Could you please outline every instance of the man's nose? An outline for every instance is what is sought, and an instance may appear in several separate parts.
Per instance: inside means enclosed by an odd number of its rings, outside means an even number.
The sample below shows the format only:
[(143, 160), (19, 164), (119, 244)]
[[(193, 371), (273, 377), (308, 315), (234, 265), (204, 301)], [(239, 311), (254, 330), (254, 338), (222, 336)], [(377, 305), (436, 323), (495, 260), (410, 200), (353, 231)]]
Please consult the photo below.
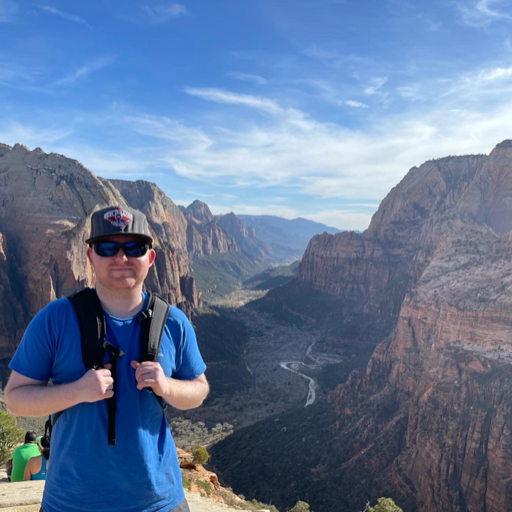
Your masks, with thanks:
[(120, 247), (119, 250), (115, 256), (115, 259), (126, 260), (127, 258), (122, 247)]

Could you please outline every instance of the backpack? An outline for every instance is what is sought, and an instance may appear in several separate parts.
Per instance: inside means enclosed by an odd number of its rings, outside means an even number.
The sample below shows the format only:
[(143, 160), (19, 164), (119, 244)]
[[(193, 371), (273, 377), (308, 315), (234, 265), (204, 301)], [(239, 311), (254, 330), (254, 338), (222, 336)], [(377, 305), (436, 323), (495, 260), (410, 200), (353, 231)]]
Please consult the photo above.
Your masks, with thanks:
[[(119, 357), (123, 356), (124, 352), (107, 341), (105, 316), (95, 289), (86, 287), (68, 297), (75, 311), (80, 329), (82, 360), (87, 369), (98, 369), (103, 368), (103, 361), (106, 350), (110, 355), (111, 372), (114, 378), (114, 387), (116, 380), (116, 364)], [(161, 338), (169, 310), (169, 305), (161, 296), (149, 292), (147, 304), (144, 310), (140, 312), (136, 319), (140, 324), (140, 348), (139, 361), (157, 361)], [(106, 400), (108, 418), (107, 437), (109, 445), (115, 445), (115, 418), (116, 404), (115, 395)], [(45, 425), (45, 436), (51, 439), (51, 431), (56, 421), (64, 411), (59, 411), (49, 417)], [(153, 392), (163, 409), (164, 407), (164, 400)]]

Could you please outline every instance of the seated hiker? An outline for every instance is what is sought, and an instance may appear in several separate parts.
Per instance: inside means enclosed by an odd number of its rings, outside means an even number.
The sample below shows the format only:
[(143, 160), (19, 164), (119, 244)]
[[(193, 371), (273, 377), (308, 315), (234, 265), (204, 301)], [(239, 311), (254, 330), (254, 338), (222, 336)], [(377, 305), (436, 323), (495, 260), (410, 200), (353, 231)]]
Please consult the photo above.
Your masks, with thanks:
[(16, 448), (12, 453), (12, 461), (11, 482), (18, 482), (23, 481), (25, 467), (29, 459), (34, 456), (38, 456), (40, 453), (36, 443), (37, 434), (32, 431), (26, 431), (25, 440), (24, 444)]
[(45, 480), (50, 453), (50, 442), (47, 437), (39, 436), (37, 439), (37, 445), (41, 454), (30, 458), (27, 463), (24, 472), (23, 479), (24, 481), (31, 480)]

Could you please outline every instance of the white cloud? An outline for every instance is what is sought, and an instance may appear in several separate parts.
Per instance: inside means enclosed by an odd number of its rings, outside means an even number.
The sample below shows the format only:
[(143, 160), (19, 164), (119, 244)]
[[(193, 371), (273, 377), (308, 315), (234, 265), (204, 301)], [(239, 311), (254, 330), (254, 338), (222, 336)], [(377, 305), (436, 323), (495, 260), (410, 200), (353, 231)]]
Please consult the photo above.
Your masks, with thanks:
[(271, 113), (276, 113), (284, 111), (277, 103), (276, 101), (270, 99), (249, 95), (234, 93), (223, 89), (207, 88), (186, 88), (185, 91), (191, 95), (200, 97), (206, 100), (219, 103), (244, 105), (253, 108)]
[(254, 83), (258, 85), (264, 85), (268, 83), (268, 80), (260, 76), (252, 74), (233, 72), (229, 72), (228, 76), (237, 80)]
[(348, 106), (358, 108), (368, 108), (368, 105), (358, 101), (350, 100), (348, 100), (344, 103)]
[(182, 149), (186, 147), (197, 150), (205, 150), (208, 146), (212, 144), (212, 140), (200, 129), (193, 127), (189, 127), (178, 121), (161, 116), (154, 116), (139, 114), (129, 114), (124, 117), (124, 121), (135, 131), (140, 134), (149, 136), (180, 144)]
[(12, 145), (19, 143), (33, 148), (41, 146), (50, 145), (67, 137), (72, 133), (72, 129), (43, 128), (39, 128), (14, 121), (4, 119), (0, 127), (0, 141), (7, 144)]
[(490, 7), (494, 5), (499, 5), (505, 3), (501, 0), (483, 0), (475, 1), (473, 0), (470, 5), (459, 3), (455, 4), (461, 15), (461, 22), (466, 25), (474, 27), (485, 27), (495, 21), (508, 21), (512, 20), (512, 17), (509, 13)]
[(420, 91), (421, 88), (419, 84), (408, 84), (410, 85), (405, 85), (397, 88), (398, 93), (405, 99), (416, 101), (420, 101), (424, 99), (423, 95)]
[(144, 8), (150, 22), (155, 24), (164, 23), (168, 21), (173, 18), (188, 14), (187, 9), (182, 5), (177, 3), (168, 4), (148, 5), (144, 6)]
[(481, 80), (487, 81), (488, 80), (494, 80), (502, 78), (511, 77), (512, 75), (512, 67), (504, 68), (498, 67), (490, 70), (482, 71), (479, 76)]
[(46, 5), (41, 5), (38, 7), (42, 10), (49, 12), (69, 21), (73, 21), (74, 22), (83, 24), (90, 27), (86, 20), (80, 17), (63, 11), (52, 6)]
[(60, 86), (71, 85), (83, 78), (105, 67), (111, 63), (115, 59), (111, 56), (100, 58), (81, 67), (77, 69), (63, 78), (56, 81), (54, 84)]
[(0, 22), (9, 22), (13, 20), (18, 11), (18, 3), (14, 1), (10, 0), (0, 0)]
[(377, 93), (388, 80), (388, 78), (386, 77), (375, 77), (370, 80), (370, 81), (369, 85), (364, 89), (364, 93), (368, 95), (373, 95)]
[(459, 100), (462, 97), (469, 101), (480, 100), (485, 97), (489, 98), (493, 96), (499, 101), (503, 103), (503, 94), (510, 94), (512, 86), (512, 67), (503, 68), (503, 67), (490, 68), (482, 69), (465, 74), (451, 81), (451, 85), (447, 90), (443, 92), (443, 96), (457, 96)]
[[(189, 88), (187, 92), (199, 99), (225, 105), (222, 115), (204, 105), (202, 116), (186, 123), (181, 120), (135, 112), (121, 106), (109, 115), (91, 116), (97, 124), (121, 134), (126, 141), (114, 151), (103, 152), (67, 142), (67, 148), (50, 143), (51, 149), (76, 158), (101, 175), (145, 176), (160, 184), (161, 176), (179, 174), (181, 180), (194, 180), (197, 184), (186, 186), (208, 192), (208, 184), (222, 184), (224, 189), (242, 196), (240, 189), (244, 187), (266, 188), (271, 196), (280, 195), (288, 197), (300, 192), (304, 205), (316, 198), (344, 198), (365, 205), (364, 212), (398, 183), (410, 168), (430, 159), (456, 154), (488, 153), (495, 144), (511, 136), (510, 120), (512, 116), (512, 75), (508, 67), (489, 67), (469, 73), (451, 83), (436, 81), (437, 89), (424, 82), (417, 85), (431, 96), (412, 110), (372, 118), (367, 128), (350, 129), (337, 123), (319, 120), (274, 98), (241, 94), (223, 89)], [(296, 216), (295, 209), (274, 199), (256, 207), (284, 216)], [(19, 129), (15, 137), (4, 128), (0, 133), (0, 139), (12, 143), (35, 139), (35, 133), (24, 135)], [(245, 205), (244, 210), (237, 210), (231, 198), (216, 199), (218, 206), (241, 213), (252, 211), (255, 206)], [(345, 214), (357, 213), (355, 204), (347, 207)], [(55, 134), (47, 133), (47, 140), (55, 139)], [(64, 128), (57, 138), (70, 132)], [(40, 116), (46, 123), (52, 116)], [(453, 88), (454, 83), (458, 87), (456, 95)], [(43, 144), (38, 136), (36, 145)], [(443, 89), (449, 87), (451, 95)], [(54, 122), (49, 126), (62, 126)], [(305, 208), (300, 208), (303, 217)]]

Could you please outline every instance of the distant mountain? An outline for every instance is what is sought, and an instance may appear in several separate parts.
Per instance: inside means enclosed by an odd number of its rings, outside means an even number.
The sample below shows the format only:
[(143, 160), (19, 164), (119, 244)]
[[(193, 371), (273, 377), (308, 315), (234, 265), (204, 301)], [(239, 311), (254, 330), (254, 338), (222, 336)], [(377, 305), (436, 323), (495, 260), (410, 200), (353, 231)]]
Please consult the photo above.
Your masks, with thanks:
[(291, 220), (275, 216), (267, 215), (236, 215), (239, 219), (243, 220), (245, 224), (254, 228), (255, 236), (271, 245), (275, 253), (280, 255), (283, 261), (289, 262), (301, 258), (311, 238), (315, 235), (326, 232), (332, 235), (341, 231), (327, 225), (302, 218), (297, 218)]
[(274, 257), (272, 246), (254, 236), (254, 228), (248, 228), (242, 220), (232, 213), (219, 217), (214, 217), (207, 204), (196, 199), (188, 207), (178, 206), (188, 223), (187, 230), (187, 246), (193, 272), (199, 291), (203, 293), (205, 298), (209, 298), (213, 295), (219, 296), (228, 294), (241, 285), (243, 281), (271, 265), (281, 262)]

